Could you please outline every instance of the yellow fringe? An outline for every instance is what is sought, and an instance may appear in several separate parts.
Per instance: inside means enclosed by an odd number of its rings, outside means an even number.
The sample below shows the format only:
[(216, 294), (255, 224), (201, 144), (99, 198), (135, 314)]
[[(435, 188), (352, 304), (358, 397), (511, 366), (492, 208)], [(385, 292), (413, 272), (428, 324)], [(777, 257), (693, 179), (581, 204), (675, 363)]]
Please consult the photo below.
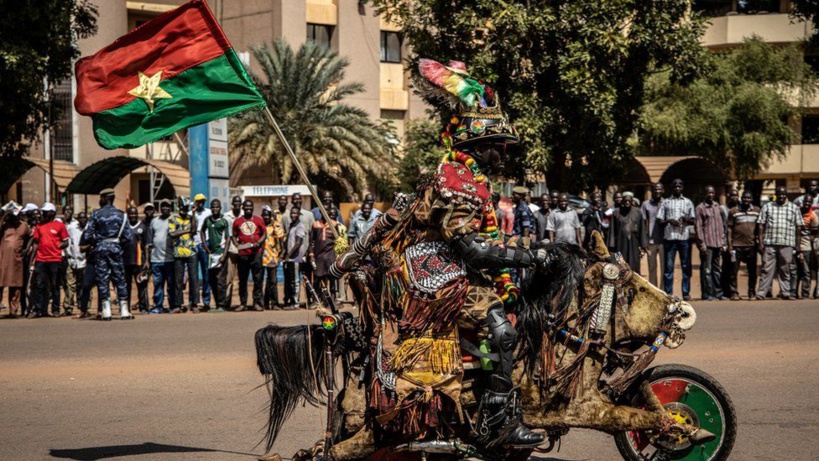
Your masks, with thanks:
[(339, 256), (345, 253), (349, 250), (349, 244), (347, 240), (346, 236), (339, 236), (339, 238), (335, 240), (334, 247), (334, 251), (337, 256)]
[(412, 368), (420, 359), (425, 358), (433, 373), (441, 375), (454, 373), (458, 366), (458, 352), (455, 341), (451, 339), (436, 339), (424, 337), (405, 340), (392, 356), (389, 365), (392, 370), (398, 372)]

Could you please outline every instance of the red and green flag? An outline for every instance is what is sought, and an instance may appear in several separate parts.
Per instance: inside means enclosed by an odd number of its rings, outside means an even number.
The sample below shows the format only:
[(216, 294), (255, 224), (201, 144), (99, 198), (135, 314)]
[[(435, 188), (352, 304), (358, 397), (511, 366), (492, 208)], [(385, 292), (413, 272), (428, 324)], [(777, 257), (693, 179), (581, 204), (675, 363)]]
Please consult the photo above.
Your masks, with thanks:
[(138, 147), (190, 126), (205, 123), (250, 109), (263, 107), (266, 103), (247, 74), (237, 55), (204, 0), (195, 0), (167, 12), (140, 26), (91, 56), (80, 59), (76, 64), (77, 94), (74, 103), (78, 113), (92, 117), (94, 133), (99, 144), (106, 149)]

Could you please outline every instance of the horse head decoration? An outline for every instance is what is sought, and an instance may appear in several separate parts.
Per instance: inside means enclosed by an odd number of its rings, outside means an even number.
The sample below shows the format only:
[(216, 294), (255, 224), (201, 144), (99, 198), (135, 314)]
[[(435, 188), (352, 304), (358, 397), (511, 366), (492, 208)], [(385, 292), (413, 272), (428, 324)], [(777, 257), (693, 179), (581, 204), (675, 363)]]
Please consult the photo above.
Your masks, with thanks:
[[(692, 306), (665, 293), (631, 271), (628, 265), (609, 254), (601, 236), (595, 232), (591, 240), (593, 247), (588, 257), (581, 287), (569, 303), (565, 298), (555, 297), (555, 292), (539, 288), (553, 286), (546, 279), (556, 277), (553, 269), (533, 273), (523, 292), (525, 305), (517, 325), (523, 338), (520, 354), (524, 364), (518, 375), (524, 398), (525, 421), (532, 426), (550, 430), (567, 427), (585, 427), (612, 433), (636, 428), (649, 429), (660, 425), (675, 426), (663, 412), (635, 408), (621, 403), (619, 398), (649, 365), (662, 345), (672, 348), (680, 346), (686, 337), (684, 332), (694, 325), (697, 317)], [(678, 425), (677, 429), (691, 436), (695, 429)]]

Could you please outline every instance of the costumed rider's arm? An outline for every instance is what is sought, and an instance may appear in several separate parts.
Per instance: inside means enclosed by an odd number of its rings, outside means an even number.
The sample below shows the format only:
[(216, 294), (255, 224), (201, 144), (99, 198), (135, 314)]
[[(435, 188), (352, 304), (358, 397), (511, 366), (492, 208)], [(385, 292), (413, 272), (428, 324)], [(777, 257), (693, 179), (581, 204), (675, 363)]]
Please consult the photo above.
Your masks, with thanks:
[[(529, 249), (512, 245), (501, 245), (490, 242), (476, 232), (463, 236), (457, 236), (451, 239), (450, 246), (462, 257), (466, 264), (475, 269), (525, 268), (534, 266), (538, 261), (546, 258), (545, 250), (536, 250), (535, 254)], [(539, 253), (543, 251), (543, 256)]]
[(440, 219), (438, 223), (441, 234), (455, 252), (460, 255), (466, 264), (475, 270), (488, 269), (522, 268), (535, 266), (539, 262), (538, 255), (541, 260), (546, 258), (546, 252), (535, 254), (527, 248), (527, 239), (520, 239), (514, 238), (504, 241), (489, 241), (480, 235), (475, 227), (474, 214), (470, 206), (462, 204), (451, 204), (444, 201), (436, 201), (433, 205), (433, 219)]

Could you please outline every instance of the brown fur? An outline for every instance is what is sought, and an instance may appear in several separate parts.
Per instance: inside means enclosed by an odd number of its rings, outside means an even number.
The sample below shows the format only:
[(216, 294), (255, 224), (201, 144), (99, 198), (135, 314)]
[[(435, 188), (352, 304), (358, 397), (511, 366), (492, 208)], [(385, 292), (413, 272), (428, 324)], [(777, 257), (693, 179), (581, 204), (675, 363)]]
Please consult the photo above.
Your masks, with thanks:
[[(593, 350), (584, 360), (581, 380), (574, 398), (567, 402), (560, 401), (551, 389), (544, 390), (528, 376), (518, 370), (516, 377), (521, 388), (524, 401), (524, 422), (532, 427), (548, 430), (571, 427), (589, 428), (611, 433), (626, 430), (659, 428), (667, 416), (661, 408), (654, 406), (653, 411), (647, 411), (624, 405), (616, 405), (597, 388), (603, 369), (604, 355), (598, 350)], [(620, 340), (634, 339), (646, 342), (652, 341), (659, 333), (669, 305), (674, 301), (664, 292), (650, 284), (635, 273), (623, 288), (631, 300), (626, 309), (618, 309), (613, 313), (614, 327), (604, 339), (606, 345), (615, 345)], [(590, 266), (585, 275), (585, 288), (587, 296), (599, 284), (602, 276), (602, 264)], [(599, 234), (592, 238), (593, 243), (592, 255), (599, 260), (607, 260), (610, 256)], [(573, 357), (573, 351), (562, 345), (557, 345), (557, 357), (568, 363)], [(648, 388), (642, 390), (652, 394), (643, 396), (651, 399), (653, 395)], [(575, 304), (569, 312), (578, 312)]]
[(369, 426), (364, 426), (351, 437), (333, 446), (330, 451), (331, 459), (335, 461), (348, 461), (357, 460), (365, 458), (371, 454), (376, 450), (374, 436)]
[(359, 374), (354, 372), (349, 374), (341, 404), (341, 408), (343, 413), (345, 430), (349, 432), (357, 432), (360, 428), (364, 426), (365, 420), (364, 410), (366, 407), (366, 397), (365, 386), (359, 386)]

